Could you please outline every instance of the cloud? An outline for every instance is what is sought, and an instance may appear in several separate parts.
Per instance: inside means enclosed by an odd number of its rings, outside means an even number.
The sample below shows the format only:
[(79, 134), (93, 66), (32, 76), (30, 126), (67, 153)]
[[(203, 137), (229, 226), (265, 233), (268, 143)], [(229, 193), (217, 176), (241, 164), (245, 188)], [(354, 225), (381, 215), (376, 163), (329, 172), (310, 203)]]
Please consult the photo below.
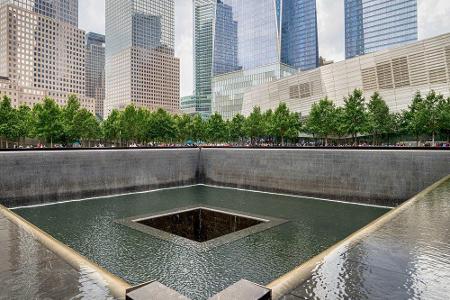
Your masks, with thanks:
[[(339, 61), (344, 59), (345, 55), (344, 32), (345, 21), (344, 20), (344, 0), (317, 0), (318, 18), (319, 40), (320, 55), (329, 60)], [(181, 68), (181, 95), (184, 96), (192, 94), (193, 88), (193, 75), (192, 8), (192, 0), (175, 0), (176, 6), (176, 56), (180, 58)], [(450, 32), (450, 0), (418, 0), (418, 16), (419, 38), (422, 39), (434, 36), (440, 34)], [(79, 0), (79, 6), (80, 26), (83, 30), (104, 33), (104, 0)]]

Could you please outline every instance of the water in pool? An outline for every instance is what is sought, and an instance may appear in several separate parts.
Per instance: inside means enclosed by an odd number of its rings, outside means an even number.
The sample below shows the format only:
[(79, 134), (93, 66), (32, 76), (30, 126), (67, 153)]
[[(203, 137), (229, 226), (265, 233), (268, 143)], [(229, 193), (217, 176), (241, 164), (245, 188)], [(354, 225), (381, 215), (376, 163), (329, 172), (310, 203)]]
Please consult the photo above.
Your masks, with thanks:
[[(26, 208), (15, 209), (15, 212), (80, 253), (133, 285), (156, 279), (164, 284), (193, 299), (205, 299), (211, 296), (243, 278), (261, 284), (267, 284), (311, 258), (388, 211), (384, 208), (341, 203), (230, 189), (201, 186), (162, 190), (152, 192)], [(252, 227), (265, 226), (263, 222), (248, 223), (247, 234), (205, 249), (191, 246), (196, 242), (179, 237), (175, 242), (123, 224), (117, 221), (145, 215), (156, 215), (160, 212), (169, 211), (186, 207), (211, 207), (222, 209), (226, 212), (237, 211), (244, 216), (265, 216), (283, 221), (274, 226), (252, 232)], [(221, 222), (228, 222), (228, 215)]]

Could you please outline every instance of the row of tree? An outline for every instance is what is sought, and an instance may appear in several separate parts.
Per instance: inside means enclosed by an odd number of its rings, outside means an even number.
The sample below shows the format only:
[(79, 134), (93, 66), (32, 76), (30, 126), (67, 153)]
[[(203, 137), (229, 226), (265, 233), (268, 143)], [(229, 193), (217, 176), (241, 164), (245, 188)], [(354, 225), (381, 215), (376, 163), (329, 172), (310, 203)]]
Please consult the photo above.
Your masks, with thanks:
[(418, 144), (421, 136), (431, 137), (433, 145), (437, 134), (441, 134), (449, 139), (450, 131), (450, 98), (445, 98), (440, 94), (432, 91), (424, 97), (417, 92), (409, 108), (401, 113), (391, 113), (386, 103), (378, 93), (373, 93), (368, 103), (360, 90), (356, 90), (344, 99), (344, 107), (337, 107), (330, 99), (324, 99), (313, 105), (304, 127), (305, 131), (324, 139), (327, 145), (329, 136), (339, 139), (346, 136), (351, 136), (354, 140), (359, 136), (371, 136), (374, 145), (379, 144), (381, 138), (388, 135), (395, 135), (404, 134), (413, 136)]
[(70, 96), (66, 105), (62, 108), (49, 98), (31, 108), (24, 106), (17, 108), (12, 107), (10, 99), (5, 96), (0, 103), (0, 136), (5, 142), (6, 148), (12, 142), (19, 142), (26, 138), (36, 138), (51, 144), (57, 143), (68, 145), (78, 142), (90, 148), (91, 141), (102, 141), (122, 145), (133, 143), (143, 144), (200, 142), (215, 143), (231, 142), (240, 144), (247, 143), (256, 144), (262, 142), (285, 145), (287, 141), (296, 142), (301, 135), (323, 140), (324, 145), (328, 145), (331, 138), (335, 141), (351, 138), (355, 141), (359, 136), (371, 137), (374, 144), (378, 144), (386, 135), (399, 134), (408, 134), (415, 137), (417, 142), (422, 135), (432, 137), (433, 143), (437, 134), (445, 135), (447, 139), (450, 134), (450, 99), (432, 91), (424, 97), (418, 92), (408, 109), (401, 113), (391, 113), (384, 100), (376, 92), (367, 102), (360, 90), (356, 90), (344, 100), (344, 106), (338, 107), (330, 100), (326, 98), (314, 104), (308, 117), (303, 119), (299, 114), (290, 111), (284, 103), (280, 104), (277, 109), (264, 112), (257, 106), (248, 117), (237, 115), (232, 120), (224, 120), (221, 115), (215, 113), (205, 120), (199, 115), (172, 115), (162, 109), (151, 111), (131, 105), (120, 111), (114, 110), (105, 121), (100, 121), (87, 110), (81, 107), (76, 96)]
[(89, 141), (97, 139), (101, 137), (101, 129), (100, 124), (95, 116), (87, 110), (81, 107), (77, 97), (72, 95), (69, 98), (66, 106), (61, 107), (53, 100), (49, 98), (45, 98), (42, 102), (35, 105), (31, 108), (27, 106), (23, 105), (17, 108), (12, 107), (10, 99), (6, 95), (0, 103), (0, 138), (4, 140), (7, 149), (9, 142), (16, 142), (20, 143), (24, 138), (36, 138), (51, 144), (51, 147), (55, 143), (69, 144), (78, 141)]

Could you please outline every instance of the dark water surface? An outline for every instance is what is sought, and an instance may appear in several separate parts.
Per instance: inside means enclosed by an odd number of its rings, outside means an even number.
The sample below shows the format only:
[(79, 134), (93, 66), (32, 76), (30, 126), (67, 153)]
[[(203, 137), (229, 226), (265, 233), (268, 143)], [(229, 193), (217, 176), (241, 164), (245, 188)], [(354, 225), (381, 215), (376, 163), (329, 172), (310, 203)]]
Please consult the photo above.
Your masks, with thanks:
[[(302, 198), (200, 186), (183, 188), (75, 202), (14, 210), (20, 215), (61, 241), (113, 273), (123, 278), (132, 284), (136, 284), (151, 280), (157, 280), (166, 285), (193, 299), (206, 299), (242, 278), (261, 284), (266, 284), (289, 271), (308, 259), (316, 255), (388, 211), (387, 209)], [(117, 223), (115, 220), (193, 205), (203, 205), (289, 220), (286, 223), (206, 251), (167, 241)]]

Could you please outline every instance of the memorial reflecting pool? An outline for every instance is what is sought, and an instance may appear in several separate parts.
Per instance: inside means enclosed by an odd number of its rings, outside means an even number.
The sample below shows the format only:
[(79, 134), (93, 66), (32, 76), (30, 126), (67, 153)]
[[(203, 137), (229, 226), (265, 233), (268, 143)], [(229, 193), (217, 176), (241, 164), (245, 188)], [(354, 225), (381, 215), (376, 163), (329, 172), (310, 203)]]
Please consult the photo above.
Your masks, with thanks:
[[(34, 207), (15, 209), (17, 213), (51, 235), (111, 272), (133, 284), (156, 280), (193, 299), (205, 299), (243, 278), (261, 284), (267, 284), (389, 211), (384, 208), (238, 190), (198, 186), (143, 193)], [(188, 224), (190, 219), (198, 224), (192, 228), (182, 227), (183, 233), (176, 232), (181, 225)], [(172, 226), (165, 224), (170, 221), (185, 223)], [(203, 223), (207, 218), (209, 223), (206, 232)], [(198, 213), (184, 213), (196, 209)], [(150, 227), (149, 231), (138, 226)], [(209, 210), (209, 214), (204, 214), (205, 208)], [(164, 220), (156, 224), (154, 220)]]

